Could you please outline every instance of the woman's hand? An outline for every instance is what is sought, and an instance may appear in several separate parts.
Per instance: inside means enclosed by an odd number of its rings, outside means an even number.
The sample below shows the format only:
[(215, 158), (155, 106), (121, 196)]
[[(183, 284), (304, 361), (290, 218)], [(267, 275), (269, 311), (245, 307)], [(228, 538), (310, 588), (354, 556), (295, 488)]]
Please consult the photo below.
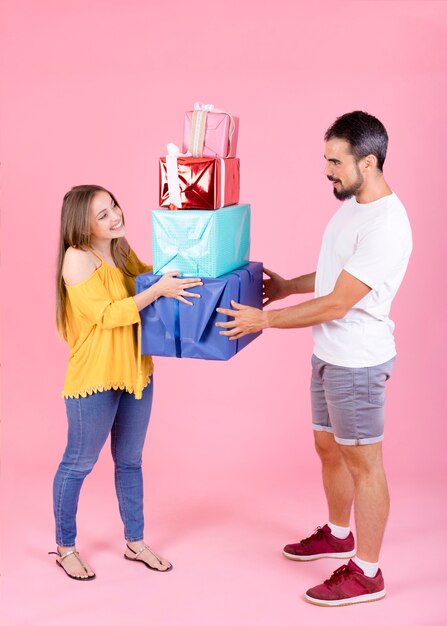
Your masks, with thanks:
[(169, 272), (164, 275), (160, 279), (156, 284), (158, 296), (163, 296), (169, 298), (174, 298), (188, 305), (192, 305), (192, 302), (188, 301), (185, 297), (196, 298), (201, 298), (200, 294), (187, 292), (186, 290), (195, 287), (204, 285), (200, 278), (176, 278), (179, 274), (179, 272)]
[(268, 275), (270, 278), (263, 280), (263, 297), (265, 298), (262, 305), (266, 306), (272, 302), (286, 297), (290, 294), (288, 286), (289, 281), (283, 278), (279, 275), (264, 267), (264, 273)]

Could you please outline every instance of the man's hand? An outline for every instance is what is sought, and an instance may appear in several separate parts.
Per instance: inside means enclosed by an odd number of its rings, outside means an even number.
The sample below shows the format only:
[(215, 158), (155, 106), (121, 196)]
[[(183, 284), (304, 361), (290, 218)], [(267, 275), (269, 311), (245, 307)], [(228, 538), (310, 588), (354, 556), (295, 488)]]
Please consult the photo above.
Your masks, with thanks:
[(259, 309), (241, 304), (231, 300), (232, 309), (217, 308), (216, 312), (235, 318), (228, 322), (217, 322), (216, 326), (228, 329), (218, 334), (228, 336), (230, 341), (239, 339), (244, 336), (251, 333), (255, 333), (267, 327), (267, 317), (266, 313)]
[(286, 297), (290, 294), (288, 286), (289, 281), (283, 278), (278, 274), (264, 267), (264, 273), (271, 278), (263, 280), (263, 297), (265, 298), (262, 305), (266, 306), (272, 302)]

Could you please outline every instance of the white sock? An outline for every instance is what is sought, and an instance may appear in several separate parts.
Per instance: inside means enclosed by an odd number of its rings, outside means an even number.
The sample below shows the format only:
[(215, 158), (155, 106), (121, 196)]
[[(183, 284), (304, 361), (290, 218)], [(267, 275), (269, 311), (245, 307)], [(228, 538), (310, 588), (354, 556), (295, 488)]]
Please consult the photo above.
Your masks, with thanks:
[(355, 556), (352, 560), (363, 572), (367, 577), (375, 577), (379, 568), (379, 563), (373, 563), (364, 561)]
[(330, 522), (328, 522), (328, 525), (331, 531), (332, 535), (339, 539), (346, 539), (348, 536), (350, 532), (350, 527), (336, 526), (338, 525), (333, 524)]

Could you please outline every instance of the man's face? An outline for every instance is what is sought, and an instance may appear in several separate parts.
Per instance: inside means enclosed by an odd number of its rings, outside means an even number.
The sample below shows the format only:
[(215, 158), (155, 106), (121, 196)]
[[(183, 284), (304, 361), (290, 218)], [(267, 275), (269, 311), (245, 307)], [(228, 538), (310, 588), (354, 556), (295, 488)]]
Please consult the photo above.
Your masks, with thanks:
[(340, 200), (345, 200), (357, 194), (364, 183), (364, 178), (354, 157), (351, 153), (349, 144), (346, 140), (337, 138), (331, 138), (325, 144), (325, 153), (326, 165), (324, 170), (324, 174), (333, 184), (333, 192), (336, 198)]

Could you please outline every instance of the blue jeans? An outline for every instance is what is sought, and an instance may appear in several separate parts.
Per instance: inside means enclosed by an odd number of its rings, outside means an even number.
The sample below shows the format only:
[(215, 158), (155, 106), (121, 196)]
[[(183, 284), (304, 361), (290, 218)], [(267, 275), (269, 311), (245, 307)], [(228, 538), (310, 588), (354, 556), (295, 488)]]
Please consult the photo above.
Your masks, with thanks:
[(84, 480), (93, 468), (110, 432), (111, 435), (111, 451), (115, 466), (115, 484), (121, 518), (124, 524), (124, 533), (126, 541), (139, 541), (143, 539), (144, 526), (143, 503), (142, 452), (151, 411), (153, 392), (153, 377), (150, 384), (143, 390), (142, 399), (136, 400), (133, 395), (123, 390), (111, 390), (94, 393), (83, 398), (65, 400), (68, 419), (68, 441), (66, 449), (54, 479), (53, 502), (56, 527), (56, 541), (59, 546), (74, 546), (76, 537), (76, 516), (80, 491)]

